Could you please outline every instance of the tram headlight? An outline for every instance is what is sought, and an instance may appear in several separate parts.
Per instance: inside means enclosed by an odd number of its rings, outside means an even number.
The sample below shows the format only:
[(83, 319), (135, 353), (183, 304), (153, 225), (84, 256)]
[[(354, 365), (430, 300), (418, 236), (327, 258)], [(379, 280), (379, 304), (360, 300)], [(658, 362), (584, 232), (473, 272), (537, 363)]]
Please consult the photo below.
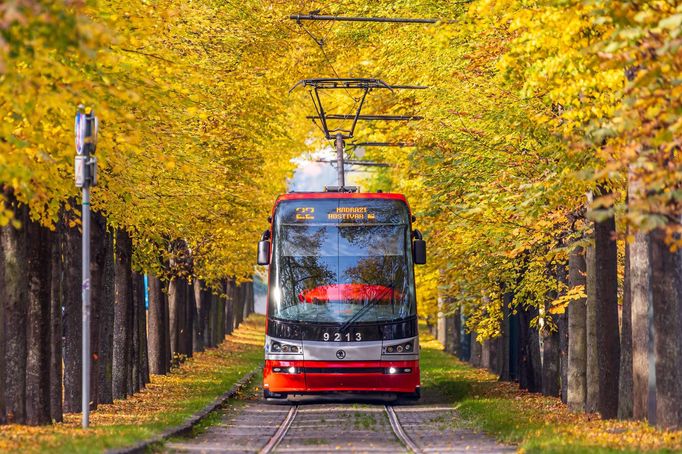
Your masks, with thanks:
[(384, 369), (384, 373), (389, 375), (402, 374), (407, 374), (412, 373), (413, 369), (408, 367), (409, 368), (401, 367), (389, 367)]
[(414, 352), (414, 340), (398, 344), (391, 345), (383, 347), (383, 354), (408, 354)]
[(298, 346), (284, 343), (277, 341), (272, 340), (270, 346), (270, 352), (280, 354), (298, 354), (302, 352), (301, 348)]
[(273, 373), (284, 374), (298, 374), (303, 372), (303, 368), (298, 368), (294, 366), (286, 367), (277, 366), (272, 368)]

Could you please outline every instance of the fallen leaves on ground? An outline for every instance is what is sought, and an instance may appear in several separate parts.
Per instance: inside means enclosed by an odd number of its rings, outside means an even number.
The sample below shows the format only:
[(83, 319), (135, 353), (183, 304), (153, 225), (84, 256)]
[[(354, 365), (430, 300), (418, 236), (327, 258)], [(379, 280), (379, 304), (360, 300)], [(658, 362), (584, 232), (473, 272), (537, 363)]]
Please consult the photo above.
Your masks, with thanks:
[[(657, 429), (642, 421), (622, 420), (602, 420), (597, 413), (573, 413), (559, 398), (549, 397), (519, 389), (517, 383), (499, 381), (498, 376), (483, 369), (475, 368), (448, 355), (437, 373), (445, 375), (439, 381), (447, 380), (466, 383), (470, 386), (468, 394), (457, 402), (460, 412), (468, 419), (467, 426), (475, 429), (486, 428), (486, 422), (496, 418), (507, 418), (514, 421), (512, 429), (493, 422), (487, 426), (491, 435), (502, 440), (517, 443), (520, 451), (554, 451), (572, 447), (588, 450), (603, 449), (618, 451), (651, 451), (682, 452), (682, 431), (671, 431)], [(422, 335), (421, 345), (424, 350), (443, 350), (442, 345), (429, 335)], [(468, 405), (473, 401), (479, 405)], [(427, 377), (429, 372), (422, 369)]]
[(81, 413), (65, 414), (63, 423), (36, 427), (16, 425), (0, 425), (0, 452), (77, 451), (100, 451), (110, 447), (126, 445), (150, 436), (180, 422), (226, 391), (243, 375), (254, 368), (262, 358), (263, 332), (264, 317), (252, 315), (218, 347), (197, 353), (165, 376), (153, 375), (146, 388), (124, 400), (117, 400), (112, 404), (101, 404), (91, 414), (89, 429), (81, 429)]

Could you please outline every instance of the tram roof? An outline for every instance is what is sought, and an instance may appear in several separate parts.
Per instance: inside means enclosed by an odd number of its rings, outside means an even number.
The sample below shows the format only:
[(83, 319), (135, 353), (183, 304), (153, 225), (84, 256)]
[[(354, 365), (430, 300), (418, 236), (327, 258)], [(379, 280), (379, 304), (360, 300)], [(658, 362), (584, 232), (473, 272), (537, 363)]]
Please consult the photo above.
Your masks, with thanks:
[(403, 194), (393, 193), (368, 193), (346, 192), (293, 192), (291, 193), (283, 194), (278, 197), (276, 203), (286, 200), (305, 200), (328, 199), (386, 199), (399, 200), (405, 202), (407, 205), (407, 200)]
[(408, 212), (412, 212), (406, 198), (403, 194), (393, 193), (374, 193), (342, 192), (290, 192), (292, 193), (281, 194), (277, 199), (273, 207), (273, 211), (281, 201), (292, 200), (309, 200), (332, 199), (370, 199), (379, 200), (383, 199), (394, 200), (398, 200), (404, 202), (407, 206)]

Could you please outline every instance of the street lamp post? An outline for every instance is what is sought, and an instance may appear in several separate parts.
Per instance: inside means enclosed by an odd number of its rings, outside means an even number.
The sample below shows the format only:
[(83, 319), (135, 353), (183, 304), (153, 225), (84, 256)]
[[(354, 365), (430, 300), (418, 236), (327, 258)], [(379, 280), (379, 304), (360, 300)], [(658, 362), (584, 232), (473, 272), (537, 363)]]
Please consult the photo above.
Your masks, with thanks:
[(90, 187), (95, 186), (97, 182), (97, 163), (94, 155), (97, 142), (98, 120), (91, 108), (86, 109), (79, 104), (75, 118), (75, 144), (76, 148), (75, 167), (75, 185), (82, 189), (82, 425), (84, 429), (89, 426), (90, 378), (91, 361), (90, 342), (91, 286), (90, 281)]

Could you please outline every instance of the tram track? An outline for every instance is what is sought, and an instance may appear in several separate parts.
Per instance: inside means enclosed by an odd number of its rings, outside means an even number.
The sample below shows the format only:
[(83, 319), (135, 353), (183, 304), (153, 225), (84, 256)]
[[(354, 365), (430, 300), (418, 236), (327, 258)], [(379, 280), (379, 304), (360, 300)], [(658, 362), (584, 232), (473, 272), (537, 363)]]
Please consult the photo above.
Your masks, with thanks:
[(295, 419), (298, 412), (298, 405), (293, 405), (285, 418), (279, 426), (277, 430), (274, 435), (270, 438), (268, 442), (259, 452), (259, 454), (267, 454), (273, 452), (285, 437), (289, 429), (293, 423)]
[(420, 454), (422, 451), (414, 442), (405, 431), (392, 405), (386, 405), (384, 407), (392, 429), (395, 435), (406, 448), (414, 454)]
[[(422, 451), (407, 433), (400, 422), (399, 418), (392, 405), (385, 405), (384, 408), (386, 414), (392, 431), (396, 438), (413, 454), (421, 454)], [(299, 405), (293, 405), (284, 419), (281, 423), (276, 431), (268, 441), (264, 447), (259, 452), (259, 454), (266, 454), (274, 452), (284, 439), (295, 420), (299, 409)]]

